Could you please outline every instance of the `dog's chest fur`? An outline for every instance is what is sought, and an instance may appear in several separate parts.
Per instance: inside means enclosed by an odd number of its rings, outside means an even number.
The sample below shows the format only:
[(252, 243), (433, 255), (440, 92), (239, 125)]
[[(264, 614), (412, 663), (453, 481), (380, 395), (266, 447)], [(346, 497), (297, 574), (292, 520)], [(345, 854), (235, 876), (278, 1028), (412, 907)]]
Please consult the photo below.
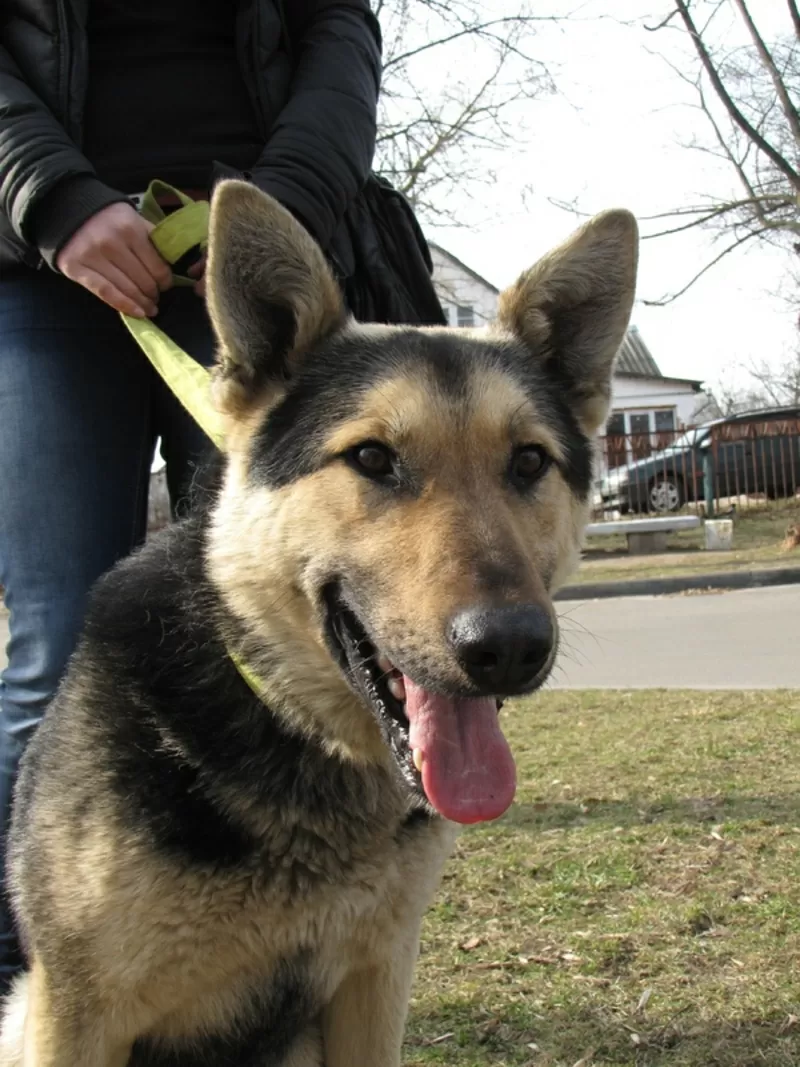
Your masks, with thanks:
[[(441, 819), (413, 816), (381, 840), (373, 840), (372, 850), (353, 864), (343, 864), (336, 879), (309, 871), (305, 846), (297, 859), (289, 848), (278, 871), (271, 867), (210, 875), (167, 867), (156, 870), (150, 856), (148, 884), (144, 885), (142, 860), (131, 855), (129, 875), (140, 880), (135, 909), (112, 907), (102, 924), (104, 944), (95, 947), (105, 959), (106, 974), (116, 958), (121, 962), (114, 980), (136, 990), (134, 999), (175, 1008), (164, 1013), (151, 1035), (179, 1047), (196, 1035), (237, 1033), (239, 1043), (268, 1037), (270, 1046), (291, 1040), (315, 1019), (348, 973), (365, 965), (375, 967), (399, 952), (414, 951), (420, 918), (429, 904), (457, 830)], [(119, 952), (119, 946), (137, 944), (136, 952)], [(194, 991), (189, 1004), (184, 993), (188, 987)], [(152, 941), (141, 938), (145, 927)]]

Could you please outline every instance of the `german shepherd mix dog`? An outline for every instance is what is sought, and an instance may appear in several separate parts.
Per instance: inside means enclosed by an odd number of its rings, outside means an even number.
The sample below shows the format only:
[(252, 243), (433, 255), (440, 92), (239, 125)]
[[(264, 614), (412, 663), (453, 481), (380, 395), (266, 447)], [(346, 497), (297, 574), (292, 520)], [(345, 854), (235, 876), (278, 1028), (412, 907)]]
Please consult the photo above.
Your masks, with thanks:
[(606, 418), (613, 360), (624, 336), (634, 298), (637, 224), (624, 210), (599, 215), (502, 295), (498, 325), (487, 333), (358, 325), (349, 318), (323, 255), (299, 224), (277, 203), (243, 182), (219, 187), (212, 208), (208, 278), (210, 310), (220, 345), (214, 395), (228, 421), (225, 466), (213, 500), (112, 570), (94, 591), (83, 638), (21, 769), (9, 852), (14, 900), (30, 968), (9, 996), (0, 1041), (0, 1064), (13, 1067), (397, 1067), (422, 919), (459, 825), (494, 819), (508, 809), (515, 792), (515, 764), (498, 722), (498, 702), (539, 688), (554, 665), (559, 635), (551, 595), (576, 564), (587, 512), (594, 435)]

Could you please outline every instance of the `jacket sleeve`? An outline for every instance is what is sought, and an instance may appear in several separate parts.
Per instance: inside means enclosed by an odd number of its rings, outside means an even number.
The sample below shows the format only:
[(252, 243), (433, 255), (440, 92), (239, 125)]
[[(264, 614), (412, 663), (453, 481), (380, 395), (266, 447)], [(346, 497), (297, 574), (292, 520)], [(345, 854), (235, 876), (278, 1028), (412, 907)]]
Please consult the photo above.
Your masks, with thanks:
[(304, 3), (288, 3), (294, 65), (289, 99), (278, 118), (267, 145), (251, 173), (253, 181), (298, 216), (325, 249), (341, 219), (370, 173), (376, 140), (377, 105), (381, 71), (381, 37), (378, 23), (371, 11), (368, 0), (316, 0)]
[(7, 49), (0, 45), (0, 210), (8, 219), (16, 235), (22, 240), (35, 245), (51, 265), (60, 249), (85, 220), (109, 204), (127, 199), (124, 195), (103, 184), (96, 176), (94, 170), (44, 103), (29, 87)]

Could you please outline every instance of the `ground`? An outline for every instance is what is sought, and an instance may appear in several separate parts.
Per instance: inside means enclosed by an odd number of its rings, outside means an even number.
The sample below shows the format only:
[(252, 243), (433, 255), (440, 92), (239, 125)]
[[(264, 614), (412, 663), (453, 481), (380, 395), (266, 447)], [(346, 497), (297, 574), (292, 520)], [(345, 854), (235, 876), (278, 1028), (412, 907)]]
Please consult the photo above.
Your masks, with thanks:
[(406, 1067), (721, 1067), (796, 1067), (800, 1054), (800, 692), (598, 692), (546, 693), (504, 709), (505, 728), (518, 760), (519, 792), (514, 808), (498, 823), (464, 833), (436, 902), (425, 923), (405, 1056)]
[(702, 528), (668, 535), (668, 553), (643, 556), (628, 556), (625, 537), (618, 535), (589, 538), (583, 562), (572, 584), (640, 578), (651, 578), (775, 566), (800, 565), (800, 548), (786, 549), (784, 545), (788, 525), (800, 521), (800, 500), (781, 501), (765, 506), (756, 506), (740, 512), (734, 519), (734, 550), (730, 552), (707, 552), (703, 550), (704, 536)]
[(732, 591), (699, 592), (653, 597), (620, 597), (591, 601), (559, 602), (561, 649), (550, 683), (557, 688), (649, 688), (656, 687), (714, 689), (800, 687), (800, 585)]

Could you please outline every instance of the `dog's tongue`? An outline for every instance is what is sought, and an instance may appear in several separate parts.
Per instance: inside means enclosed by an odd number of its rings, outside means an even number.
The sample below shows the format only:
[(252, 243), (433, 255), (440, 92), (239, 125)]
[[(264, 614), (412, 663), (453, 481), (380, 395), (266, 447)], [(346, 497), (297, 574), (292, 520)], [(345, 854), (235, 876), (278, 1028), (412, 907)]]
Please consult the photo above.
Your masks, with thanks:
[(409, 738), (411, 748), (421, 751), (423, 787), (429, 802), (446, 819), (465, 824), (491, 820), (503, 814), (512, 802), (516, 787), (515, 765), (508, 745), (499, 727), (497, 705), (494, 698), (475, 698), (453, 699), (432, 693), (404, 676), (406, 704), (405, 709), (410, 725)]

